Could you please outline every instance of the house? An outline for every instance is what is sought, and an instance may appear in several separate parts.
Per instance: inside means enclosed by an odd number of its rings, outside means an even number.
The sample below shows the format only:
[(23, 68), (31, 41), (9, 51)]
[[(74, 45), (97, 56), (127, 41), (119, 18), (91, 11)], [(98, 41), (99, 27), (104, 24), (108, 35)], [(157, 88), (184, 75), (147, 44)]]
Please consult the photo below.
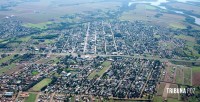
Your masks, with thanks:
[(12, 97), (14, 93), (15, 92), (5, 92), (3, 96), (6, 97)]

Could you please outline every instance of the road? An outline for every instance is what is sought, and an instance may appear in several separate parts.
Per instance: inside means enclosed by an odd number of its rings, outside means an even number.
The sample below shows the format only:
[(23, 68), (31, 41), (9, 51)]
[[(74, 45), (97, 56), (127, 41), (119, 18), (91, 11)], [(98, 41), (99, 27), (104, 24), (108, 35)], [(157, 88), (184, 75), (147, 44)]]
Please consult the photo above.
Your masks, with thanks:
[(95, 49), (95, 54), (97, 54), (97, 31), (95, 29), (95, 46), (94, 51)]
[(105, 34), (104, 24), (102, 20), (102, 25), (104, 37), (104, 50), (106, 55), (107, 53), (107, 49), (106, 46), (107, 48), (106, 41), (106, 37), (105, 39), (106, 32)]
[[(143, 59), (156, 60), (160, 60), (162, 62), (173, 61), (188, 62), (196, 62), (200, 63), (200, 60), (190, 60), (178, 59), (174, 59), (160, 58), (152, 56), (148, 57), (147, 55), (145, 58), (145, 56), (134, 54), (136, 55), (110, 55), (96, 54), (97, 55), (93, 54), (89, 54), (91, 55), (80, 55), (84, 57), (85, 56), (94, 57), (98, 56), (105, 57), (125, 57), (138, 58)], [(76, 53), (51, 53), (51, 55), (60, 56), (64, 56), (72, 54), (70, 55), (75, 56), (79, 55)], [(12, 52), (4, 53), (0, 52), (0, 54), (21, 54), (19, 55), (23, 54), (27, 54), (24, 52)], [(35, 54), (39, 54), (37, 55), (44, 54), (50, 54), (48, 53), (32, 53)]]
[(90, 23), (88, 23), (88, 26), (85, 39), (84, 44), (84, 54), (86, 52), (88, 39), (90, 27)]
[(118, 52), (116, 43), (114, 35), (111, 24), (109, 22), (110, 29), (111, 31), (114, 44), (114, 45), (116, 52)]

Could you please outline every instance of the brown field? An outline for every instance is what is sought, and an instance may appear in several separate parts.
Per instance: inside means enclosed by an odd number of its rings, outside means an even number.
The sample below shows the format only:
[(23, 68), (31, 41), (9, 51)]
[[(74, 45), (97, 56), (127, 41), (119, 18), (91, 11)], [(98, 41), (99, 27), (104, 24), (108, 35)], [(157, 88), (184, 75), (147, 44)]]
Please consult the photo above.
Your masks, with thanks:
[(200, 72), (193, 72), (193, 80), (192, 81), (194, 86), (199, 86), (200, 84)]

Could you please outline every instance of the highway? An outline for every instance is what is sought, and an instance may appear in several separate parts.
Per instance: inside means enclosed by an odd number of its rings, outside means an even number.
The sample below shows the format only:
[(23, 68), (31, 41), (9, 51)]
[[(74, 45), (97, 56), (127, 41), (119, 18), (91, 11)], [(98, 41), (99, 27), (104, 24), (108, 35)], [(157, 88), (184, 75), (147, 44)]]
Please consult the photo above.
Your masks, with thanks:
[[(159, 60), (163, 62), (169, 61), (173, 61), (186, 62), (199, 62), (200, 64), (200, 60), (191, 60), (177, 59), (160, 58), (152, 56), (146, 56), (145, 58), (145, 56), (134, 54), (136, 55), (106, 55), (100, 54), (102, 55), (96, 54), (91, 54), (89, 55), (85, 54), (80, 55), (83, 57), (94, 57), (98, 56), (107, 57), (130, 57), (135, 58), (146, 59)], [(79, 54), (75, 53), (51, 53), (52, 54), (50, 55), (60, 56), (64, 56), (69, 55), (76, 56)], [(0, 52), (0, 54), (17, 54), (22, 55), (27, 53), (24, 52), (12, 52), (4, 53)], [(40, 54), (38, 55), (43, 54), (48, 54), (46, 55), (51, 54), (49, 53), (31, 53), (34, 54)]]

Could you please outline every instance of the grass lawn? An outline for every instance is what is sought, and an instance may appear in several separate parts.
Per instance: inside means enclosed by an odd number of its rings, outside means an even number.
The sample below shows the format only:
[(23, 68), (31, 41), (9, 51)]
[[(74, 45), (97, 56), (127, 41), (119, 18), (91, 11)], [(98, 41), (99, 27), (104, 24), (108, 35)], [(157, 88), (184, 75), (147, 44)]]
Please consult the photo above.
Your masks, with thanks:
[(154, 38), (159, 38), (162, 37), (158, 34), (154, 34)]
[(17, 65), (13, 63), (8, 66), (6, 66), (2, 68), (0, 68), (0, 75), (1, 75), (6, 72), (10, 70), (8, 69), (11, 69)]
[(153, 102), (163, 102), (163, 100), (161, 96), (156, 96), (153, 98)]
[(25, 42), (29, 41), (31, 38), (31, 36), (25, 36), (27, 37), (23, 37), (18, 39), (17, 40)]
[(190, 68), (186, 68), (185, 70), (184, 68), (184, 84), (189, 85), (191, 85), (191, 69)]
[(56, 42), (57, 41), (53, 40), (45, 39), (45, 42), (44, 43), (48, 44), (52, 44)]
[(195, 42), (195, 38), (190, 36), (182, 35), (183, 34), (174, 36), (174, 38), (186, 40), (191, 42)]
[(64, 71), (68, 73), (72, 71), (77, 71), (75, 69), (71, 68), (65, 68)]
[(102, 76), (109, 67), (111, 64), (111, 62), (110, 61), (106, 61), (102, 63), (102, 67), (104, 67), (99, 71), (94, 71), (87, 77), (90, 79), (94, 78), (96, 76)]
[(44, 79), (31, 88), (33, 91), (39, 91), (45, 86), (49, 84), (52, 80), (50, 78), (46, 78)]
[(169, 24), (170, 27), (176, 29), (186, 29), (186, 26), (184, 24), (178, 23), (173, 23)]
[(200, 54), (197, 53), (199, 52), (194, 49), (195, 44), (196, 46), (197, 44), (195, 42), (187, 41), (185, 45), (185, 48), (188, 48), (185, 50), (184, 51), (187, 55), (192, 57), (195, 56), (200, 57)]
[(167, 101), (168, 102), (182, 102), (178, 100), (179, 99), (168, 98)]
[(58, 58), (54, 56), (52, 57), (46, 60), (49, 60), (45, 63), (51, 64), (55, 64), (59, 62), (60, 61), (59, 58)]
[(75, 96), (72, 96), (70, 101), (73, 102), (75, 102)]
[(0, 64), (4, 63), (4, 62), (8, 61), (13, 58), (14, 55), (10, 55), (4, 58), (0, 59)]
[(40, 23), (36, 24), (30, 23), (25, 24), (22, 26), (33, 28), (45, 29), (49, 28), (47, 26), (48, 24), (52, 24), (52, 22), (43, 22), (45, 23)]
[(166, 84), (161, 82), (159, 88), (157, 90), (157, 95), (163, 95), (163, 92)]
[(39, 74), (39, 72), (35, 70), (33, 71), (32, 72), (33, 77), (34, 76)]
[(198, 66), (194, 66), (193, 68), (192, 66), (192, 72), (200, 72), (200, 66), (196, 67)]
[(38, 94), (30, 93), (29, 92), (29, 97), (24, 101), (27, 102), (35, 102), (37, 95)]
[(183, 73), (181, 68), (177, 68), (176, 71), (176, 83), (182, 84), (183, 82)]

